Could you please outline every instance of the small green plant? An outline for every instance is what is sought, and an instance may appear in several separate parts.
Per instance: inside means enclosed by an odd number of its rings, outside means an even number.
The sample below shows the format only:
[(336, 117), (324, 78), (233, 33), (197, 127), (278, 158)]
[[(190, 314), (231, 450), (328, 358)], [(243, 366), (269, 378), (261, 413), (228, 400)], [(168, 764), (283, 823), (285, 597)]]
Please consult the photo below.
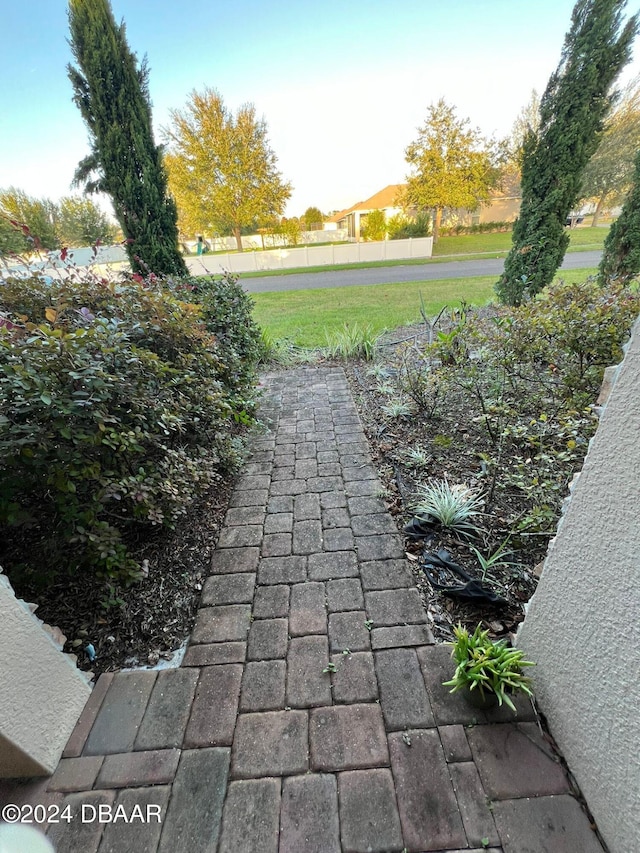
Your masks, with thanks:
[(404, 460), (406, 465), (416, 468), (423, 468), (427, 466), (431, 459), (431, 455), (426, 451), (420, 448), (412, 448), (406, 450), (404, 453)]
[(380, 381), (388, 379), (389, 375), (388, 369), (382, 365), (378, 364), (373, 364), (367, 371), (367, 375), (375, 378)]
[(451, 486), (446, 479), (441, 481), (432, 481), (421, 489), (421, 496), (414, 506), (414, 510), (418, 516), (430, 516), (440, 522), (442, 526), (464, 536), (478, 535), (479, 527), (471, 520), (480, 514), (483, 504), (483, 500), (479, 494), (463, 484)]
[(531, 662), (523, 659), (523, 651), (509, 647), (505, 640), (494, 643), (490, 638), (488, 630), (481, 630), (481, 623), (477, 626), (472, 635), (459, 624), (454, 629), (455, 642), (448, 643), (452, 648), (452, 657), (456, 664), (456, 668), (453, 678), (442, 685), (451, 687), (451, 693), (464, 689), (471, 691), (478, 691), (483, 699), (489, 694), (495, 694), (499, 705), (507, 704), (515, 713), (516, 709), (510, 695), (520, 691), (532, 697), (531, 683), (529, 678), (523, 674), (522, 668), (535, 665)]
[(371, 631), (373, 627), (374, 624), (372, 620), (366, 620), (364, 623), (365, 626), (368, 631)]
[(510, 550), (506, 550), (510, 538), (510, 534), (491, 555), (485, 557), (477, 548), (471, 546), (471, 549), (474, 553), (480, 565), (482, 572), (482, 581), (485, 581), (488, 571), (493, 567), (512, 566), (517, 565), (515, 561), (507, 559), (506, 558), (514, 553)]
[(397, 400), (392, 400), (380, 407), (383, 413), (388, 417), (395, 419), (396, 418), (401, 418), (410, 416), (413, 412), (413, 408), (409, 403)]
[(448, 448), (452, 445), (453, 441), (452, 437), (441, 434), (437, 434), (433, 439), (434, 445), (441, 448)]
[(331, 662), (321, 671), (324, 673), (334, 673), (338, 671), (338, 669), (335, 663)]
[(358, 357), (368, 361), (372, 360), (379, 335), (374, 332), (371, 326), (361, 326), (357, 322), (350, 325), (345, 323), (342, 330), (327, 334), (327, 354), (331, 357), (339, 357), (345, 359)]

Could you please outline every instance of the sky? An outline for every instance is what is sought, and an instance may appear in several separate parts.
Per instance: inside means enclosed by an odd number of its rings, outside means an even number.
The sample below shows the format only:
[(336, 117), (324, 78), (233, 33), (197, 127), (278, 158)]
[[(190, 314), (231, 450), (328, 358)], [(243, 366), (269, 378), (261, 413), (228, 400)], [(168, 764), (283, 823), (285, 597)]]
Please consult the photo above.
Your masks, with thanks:
[[(443, 98), (486, 135), (505, 136), (534, 88), (541, 94), (557, 64), (575, 0), (400, 0), (286, 0), (219, 2), (215, 0), (111, 0), (116, 21), (125, 20), (129, 46), (139, 57), (148, 56), (154, 126), (157, 142), (170, 121), (170, 109), (184, 109), (191, 91), (214, 87), (232, 110), (249, 101), (266, 121), (270, 143), (283, 176), (294, 188), (285, 213), (300, 216), (309, 205), (325, 211), (341, 210), (367, 198), (389, 184), (403, 183), (409, 170), (403, 154), (425, 120), (428, 106)], [(69, 194), (76, 164), (88, 153), (87, 133), (75, 104), (65, 67), (73, 59), (68, 42), (67, 4), (62, 0), (0, 1), (0, 80), (0, 190), (13, 185), (34, 196), (56, 199)], [(640, 51), (636, 45), (634, 57), (621, 79), (628, 80), (640, 72)]]

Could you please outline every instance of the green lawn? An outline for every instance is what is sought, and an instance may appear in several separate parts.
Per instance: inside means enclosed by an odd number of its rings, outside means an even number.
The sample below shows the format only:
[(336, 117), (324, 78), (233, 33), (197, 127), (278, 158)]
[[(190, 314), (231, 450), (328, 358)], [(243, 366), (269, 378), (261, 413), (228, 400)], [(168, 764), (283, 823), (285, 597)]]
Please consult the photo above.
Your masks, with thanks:
[[(275, 339), (284, 338), (299, 346), (310, 348), (326, 345), (326, 333), (341, 329), (345, 322), (371, 326), (376, 333), (420, 320), (420, 293), (424, 301), (427, 314), (433, 317), (444, 305), (455, 306), (462, 300), (472, 304), (484, 304), (494, 298), (495, 275), (472, 278), (415, 282), (263, 293), (252, 295), (255, 305), (254, 315), (257, 322)], [(567, 281), (582, 280), (596, 270), (565, 271), (561, 277)]]
[[(308, 267), (241, 273), (240, 278), (245, 278), (330, 271), (337, 271), (358, 268), (387, 267), (403, 265), (421, 265), (427, 263), (437, 263), (452, 260), (472, 260), (505, 256), (511, 246), (512, 232), (496, 233), (441, 237), (435, 247), (432, 260), (421, 258)], [(576, 252), (601, 249), (609, 229), (605, 227), (581, 227), (570, 231), (570, 244), (567, 252)]]
[[(441, 237), (434, 249), (433, 254), (434, 258), (447, 255), (494, 253), (506, 253), (511, 248), (512, 232), (496, 233)], [(570, 244), (568, 250), (570, 252), (601, 249), (609, 229), (604, 227), (581, 227), (570, 230)]]

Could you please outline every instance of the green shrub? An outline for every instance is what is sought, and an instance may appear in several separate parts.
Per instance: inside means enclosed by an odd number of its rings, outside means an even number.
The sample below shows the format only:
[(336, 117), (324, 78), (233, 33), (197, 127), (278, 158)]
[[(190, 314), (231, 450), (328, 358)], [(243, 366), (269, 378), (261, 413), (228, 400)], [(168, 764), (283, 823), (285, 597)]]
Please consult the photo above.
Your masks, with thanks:
[[(60, 570), (88, 569), (108, 578), (127, 581), (136, 577), (138, 568), (127, 553), (127, 539), (139, 525), (174, 525), (197, 497), (237, 466), (241, 451), (238, 423), (249, 423), (254, 406), (252, 376), (259, 336), (250, 319), (250, 305), (235, 283), (227, 280), (199, 285), (188, 282), (144, 280), (139, 276), (115, 284), (89, 276), (49, 283), (38, 277), (0, 284), (0, 314), (6, 318), (0, 332), (0, 510), (0, 539), (13, 526), (32, 532), (37, 547), (28, 568), (48, 575)], [(197, 292), (201, 306), (183, 298)], [(228, 311), (229, 325), (223, 324), (224, 311)], [(44, 566), (37, 564), (47, 554)]]
[(453, 236), (468, 235), (490, 233), (500, 233), (513, 231), (514, 221), (495, 221), (493, 222), (478, 223), (473, 225), (467, 225), (459, 224), (451, 226), (446, 226), (441, 228), (441, 236)]
[(389, 239), (393, 240), (415, 238), (429, 236), (431, 223), (429, 214), (425, 212), (420, 212), (414, 217), (409, 217), (403, 214), (397, 214), (390, 219), (387, 224), (387, 228)]
[(386, 216), (383, 210), (373, 210), (366, 216), (361, 232), (362, 239), (366, 241), (380, 241), (385, 239), (387, 232)]
[(505, 492), (515, 490), (526, 499), (529, 509), (509, 520), (517, 531), (545, 532), (553, 529), (570, 480), (579, 467), (598, 422), (591, 407), (597, 398), (605, 367), (621, 360), (622, 348), (640, 308), (640, 294), (629, 289), (603, 290), (592, 280), (574, 284), (561, 283), (544, 291), (540, 296), (516, 308), (501, 307), (490, 313), (467, 311), (447, 332), (439, 331), (427, 352), (437, 365), (444, 400), (451, 389), (464, 395), (477, 413), (468, 428), (480, 427), (489, 438), (490, 452), (482, 457), (487, 478), (489, 504), (496, 489)]
[(200, 317), (207, 330), (215, 336), (216, 350), (221, 360), (221, 377), (227, 388), (241, 394), (252, 391), (255, 378), (255, 367), (263, 352), (261, 333), (252, 316), (253, 303), (250, 297), (243, 289), (235, 276), (226, 275), (219, 279), (192, 279), (187, 282), (179, 282), (173, 292), (178, 296), (186, 291), (191, 300), (201, 305)]

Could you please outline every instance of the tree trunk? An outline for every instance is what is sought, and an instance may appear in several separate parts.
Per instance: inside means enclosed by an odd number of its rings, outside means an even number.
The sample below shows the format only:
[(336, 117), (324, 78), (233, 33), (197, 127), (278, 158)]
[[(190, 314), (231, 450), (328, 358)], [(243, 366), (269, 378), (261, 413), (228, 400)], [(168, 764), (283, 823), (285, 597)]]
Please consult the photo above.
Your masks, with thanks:
[(435, 245), (439, 238), (439, 234), (443, 210), (441, 207), (435, 208), (435, 213), (433, 227), (433, 244)]
[(233, 232), (236, 240), (237, 246), (237, 251), (242, 252), (243, 250), (241, 232), (240, 226), (234, 227)]
[(606, 192), (602, 194), (597, 203), (595, 211), (593, 215), (592, 226), (593, 227), (597, 226), (599, 219), (606, 197), (609, 194)]

